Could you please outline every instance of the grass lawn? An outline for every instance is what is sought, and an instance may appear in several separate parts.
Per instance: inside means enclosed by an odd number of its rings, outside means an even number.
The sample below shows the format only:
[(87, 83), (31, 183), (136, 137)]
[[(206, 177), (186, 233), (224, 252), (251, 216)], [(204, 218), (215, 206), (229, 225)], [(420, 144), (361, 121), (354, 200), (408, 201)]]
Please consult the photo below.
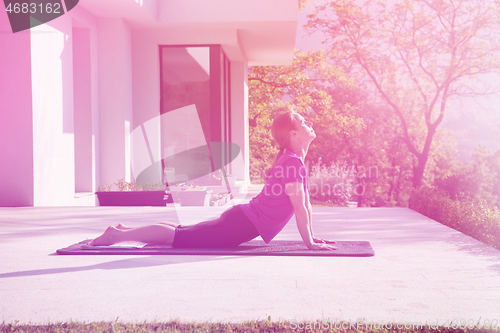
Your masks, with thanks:
[(269, 320), (265, 321), (253, 321), (242, 323), (186, 323), (179, 321), (173, 321), (165, 323), (144, 323), (128, 324), (113, 322), (79, 323), (75, 322), (41, 325), (0, 324), (0, 332), (35, 332), (39, 333), (72, 332), (85, 332), (100, 333), (107, 332), (112, 333), (129, 332), (133, 333), (146, 332), (242, 332), (276, 333), (281, 332), (344, 332), (369, 333), (381, 332), (388, 333), (397, 332), (434, 333), (469, 332), (473, 333), (488, 332), (499, 332), (499, 324), (491, 323), (469, 324), (451, 323), (447, 326), (432, 327), (426, 324), (412, 327), (412, 324), (395, 323), (380, 327), (375, 323), (358, 325), (351, 322), (329, 322), (325, 321), (305, 322), (291, 322), (285, 321), (275, 322)]

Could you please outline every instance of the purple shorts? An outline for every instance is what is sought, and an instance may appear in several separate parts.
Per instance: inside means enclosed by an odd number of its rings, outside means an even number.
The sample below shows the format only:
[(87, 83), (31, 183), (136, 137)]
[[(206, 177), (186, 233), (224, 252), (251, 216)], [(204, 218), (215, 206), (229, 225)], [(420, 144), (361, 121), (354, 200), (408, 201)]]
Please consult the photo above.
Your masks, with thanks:
[(235, 247), (241, 244), (259, 236), (259, 233), (253, 224), (243, 212), (239, 205), (226, 210), (218, 219), (202, 222), (194, 225), (184, 226), (178, 226), (175, 231), (175, 235), (172, 247), (177, 248), (224, 248)]

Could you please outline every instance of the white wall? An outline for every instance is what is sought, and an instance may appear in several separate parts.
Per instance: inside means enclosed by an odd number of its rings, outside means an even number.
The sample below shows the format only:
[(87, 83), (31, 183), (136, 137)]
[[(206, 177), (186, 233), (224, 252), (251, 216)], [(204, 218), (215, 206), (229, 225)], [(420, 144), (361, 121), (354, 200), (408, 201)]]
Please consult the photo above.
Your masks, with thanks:
[[(132, 125), (134, 140), (131, 150), (134, 167), (132, 171), (134, 179), (147, 167), (151, 164), (150, 157), (148, 153), (141, 126), (141, 124), (145, 124), (144, 130), (146, 131), (147, 139), (153, 154), (153, 160), (156, 162), (161, 160), (161, 153), (160, 134), (161, 130), (160, 119), (160, 79), (159, 56), (159, 50), (154, 37), (150, 34), (133, 31), (131, 33), (132, 55), (132, 78), (133, 100), (133, 120)], [(160, 169), (158, 176), (161, 177)]]
[[(85, 170), (90, 173), (91, 181), (91, 185), (89, 188), (88, 179), (83, 187), (79, 187), (78, 183), (79, 181), (78, 177), (75, 173), (75, 194), (71, 205), (95, 205), (96, 201), (95, 192), (98, 186), (97, 181), (99, 178), (99, 147), (97, 143), (99, 142), (99, 102), (98, 79), (98, 61), (97, 38), (97, 19), (92, 15), (80, 6), (76, 6), (71, 12), (71, 15), (73, 31), (77, 30), (77, 34), (73, 40), (73, 46), (77, 48), (83, 48), (85, 52), (88, 52), (83, 60), (86, 68), (82, 68), (80, 55), (74, 55), (73, 71), (74, 75), (73, 79), (74, 101), (75, 112), (78, 113), (78, 108), (83, 106), (78, 103), (83, 103), (86, 109), (86, 118), (81, 125), (77, 114), (75, 114), (75, 149), (78, 149), (78, 134), (85, 136), (84, 144), (86, 149), (85, 154), (86, 158), (92, 160), (87, 162), (85, 169), (90, 166), (91, 170)], [(89, 41), (85, 40), (82, 45), (78, 45), (83, 42), (78, 35), (78, 31), (82, 32)], [(82, 75), (86, 78), (85, 86), (81, 87), (78, 82)], [(75, 172), (79, 172), (78, 166), (75, 166)], [(85, 88), (85, 92), (82, 94), (81, 88)]]
[[(234, 163), (233, 173), (241, 180), (248, 180), (248, 116), (247, 59), (235, 19), (252, 23), (252, 18), (271, 19), (277, 13), (263, 12), (263, 0), (233, 4), (225, 0), (217, 0), (217, 6), (191, 13), (187, 4), (181, 1), (162, 2), (162, 16), (171, 13), (164, 8), (179, 6), (178, 17), (168, 17), (169, 24), (155, 24), (155, 30), (133, 30), (123, 18), (98, 18), (87, 11), (83, 5), (75, 7), (71, 12), (22, 34), (0, 34), (0, 60), (2, 81), (0, 85), (1, 118), (0, 127), (0, 185), (0, 206), (13, 205), (58, 206), (95, 204), (94, 192), (99, 185), (112, 184), (122, 177), (131, 181), (130, 148), (129, 135), (135, 127), (159, 115), (160, 91), (159, 45), (192, 44), (221, 44), (231, 63), (231, 77), (232, 139), (240, 146), (243, 158)], [(228, 4), (238, 16), (219, 13), (212, 15), (208, 11)], [(285, 6), (290, 12), (278, 14), (278, 21), (292, 19), (296, 10), (293, 6)], [(151, 15), (159, 11), (154, 0), (146, 0), (144, 7)], [(0, 29), (10, 29), (7, 14), (3, 11), (0, 15)], [(93, 5), (106, 6), (110, 4), (97, 1)], [(196, 15), (202, 15), (199, 22), (191, 22), (197, 19)], [(283, 5), (289, 0), (278, 0)], [(227, 21), (222, 25), (215, 21)]]
[(70, 19), (64, 16), (59, 19), (52, 21), (50, 25), (44, 24), (31, 29), (31, 52), (32, 86), (34, 177), (34, 206), (49, 206), (67, 204), (69, 198), (74, 197), (75, 188), (74, 177), (74, 128), (73, 105), (72, 40), (72, 28)]
[[(34, 206), (95, 205), (95, 192), (99, 185), (115, 183), (119, 179), (131, 180), (129, 135), (132, 127), (132, 62), (130, 29), (122, 19), (97, 19), (84, 10), (75, 8), (71, 13), (33, 29), (31, 41), (34, 148)], [(73, 55), (73, 47), (79, 52), (87, 53)], [(76, 45), (72, 42), (75, 31)]]
[(112, 184), (123, 177), (126, 181), (131, 181), (130, 162), (130, 148), (129, 135), (132, 129), (132, 114), (133, 106), (131, 39), (130, 28), (121, 18), (98, 19), (98, 67), (99, 77), (98, 81), (99, 91), (99, 126), (100, 170), (99, 185)]
[(298, 0), (275, 0), (271, 1), (267, 0), (213, 0), (209, 1), (191, 0), (171, 0), (160, 2), (158, 19), (162, 22), (197, 22), (206, 24), (210, 22), (267, 22), (297, 20), (298, 4)]
[(22, 33), (13, 34), (7, 32), (12, 30), (5, 9), (0, 4), (0, 31), (6, 31), (0, 35), (0, 144), (0, 206), (32, 206), (34, 198), (33, 189), (33, 136), (31, 90), (31, 69), (30, 34)]
[(250, 183), (249, 168), (249, 145), (248, 100), (248, 68), (246, 62), (233, 62), (231, 65), (231, 115), (232, 139), (233, 143), (238, 144), (241, 150), (241, 158), (236, 158), (232, 164), (233, 175), (237, 176), (237, 181), (244, 181), (249, 184)]
[[(66, 15), (50, 22), (31, 29), (31, 74), (33, 146), (33, 187), (34, 195), (33, 206), (95, 205), (95, 177), (96, 151), (95, 146), (98, 123), (97, 115), (96, 52), (96, 32), (94, 19), (82, 9), (75, 8), (73, 15)], [(78, 31), (85, 33), (85, 66), (82, 66), (80, 54), (73, 55), (73, 35), (74, 30), (81, 41)], [(84, 160), (86, 180), (75, 176), (75, 172), (83, 172), (75, 164), (75, 147), (80, 153), (80, 162)], [(84, 141), (75, 140), (75, 134)], [(77, 51), (82, 51), (77, 44)], [(85, 112), (85, 118), (80, 117)]]
[(73, 64), (73, 88), (74, 110), (74, 143), (75, 165), (75, 192), (80, 193), (93, 192), (93, 152), (92, 111), (91, 70), (91, 50), (90, 29), (73, 27), (72, 32)]
[(151, 119), (160, 115), (160, 78), (159, 55), (159, 48), (157, 39), (155, 35), (149, 34), (142, 31), (131, 31), (132, 45), (132, 76), (133, 80), (132, 84), (133, 90), (133, 129)]

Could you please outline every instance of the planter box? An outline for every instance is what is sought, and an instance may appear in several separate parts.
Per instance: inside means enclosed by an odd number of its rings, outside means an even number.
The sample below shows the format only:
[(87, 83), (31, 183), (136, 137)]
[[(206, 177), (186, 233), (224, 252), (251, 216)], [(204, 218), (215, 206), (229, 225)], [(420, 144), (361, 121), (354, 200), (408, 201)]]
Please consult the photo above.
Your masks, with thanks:
[(212, 199), (211, 202), (211, 206), (213, 206), (218, 207), (223, 206), (228, 202), (229, 202), (231, 198), (230, 194), (227, 194), (222, 197), (216, 200)]
[(222, 186), (225, 187), (226, 187), (228, 184), (231, 188), (235, 186), (236, 182), (236, 177), (234, 176), (227, 176), (227, 185), (224, 178), (222, 178)]
[(172, 202), (171, 196), (168, 192), (164, 191), (110, 191), (106, 192), (96, 192), (99, 202), (99, 206), (166, 206), (166, 202)]
[(174, 203), (179, 203), (183, 206), (210, 206), (210, 202), (212, 190), (207, 190), (205, 191), (172, 191), (172, 197)]

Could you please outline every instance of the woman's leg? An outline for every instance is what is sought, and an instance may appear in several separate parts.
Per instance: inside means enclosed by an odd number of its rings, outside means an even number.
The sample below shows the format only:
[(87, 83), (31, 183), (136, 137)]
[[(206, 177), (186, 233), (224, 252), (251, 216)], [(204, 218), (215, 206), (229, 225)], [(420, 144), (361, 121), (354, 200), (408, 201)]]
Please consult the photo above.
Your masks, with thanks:
[(115, 227), (111, 226), (100, 236), (87, 244), (96, 246), (103, 245), (110, 245), (122, 242), (133, 241), (170, 246), (188, 248), (198, 248), (203, 247), (216, 248), (233, 247), (259, 236), (259, 234), (252, 222), (248, 219), (239, 206), (227, 210), (217, 219), (203, 222), (193, 225), (178, 228), (177, 224), (169, 222), (160, 222), (155, 224), (133, 228), (120, 224)]
[(175, 234), (175, 224), (159, 223), (133, 228), (129, 228), (120, 224), (116, 227), (111, 226), (107, 228), (103, 234), (87, 244), (95, 246), (101, 246), (112, 245), (118, 243), (130, 241), (171, 246), (173, 242)]
[(259, 236), (259, 234), (252, 222), (246, 216), (238, 205), (226, 210), (218, 219), (203, 222), (193, 225), (179, 227), (175, 236), (175, 242), (171, 245), (175, 248), (226, 248), (235, 247), (241, 244)]
[[(116, 229), (123, 230), (127, 230), (134, 229), (133, 227), (129, 227), (124, 225), (125, 224), (119, 223), (116, 227)], [(177, 223), (169, 222), (158, 222), (154, 224), (160, 224), (167, 225), (171, 226), (176, 227), (180, 224)]]

